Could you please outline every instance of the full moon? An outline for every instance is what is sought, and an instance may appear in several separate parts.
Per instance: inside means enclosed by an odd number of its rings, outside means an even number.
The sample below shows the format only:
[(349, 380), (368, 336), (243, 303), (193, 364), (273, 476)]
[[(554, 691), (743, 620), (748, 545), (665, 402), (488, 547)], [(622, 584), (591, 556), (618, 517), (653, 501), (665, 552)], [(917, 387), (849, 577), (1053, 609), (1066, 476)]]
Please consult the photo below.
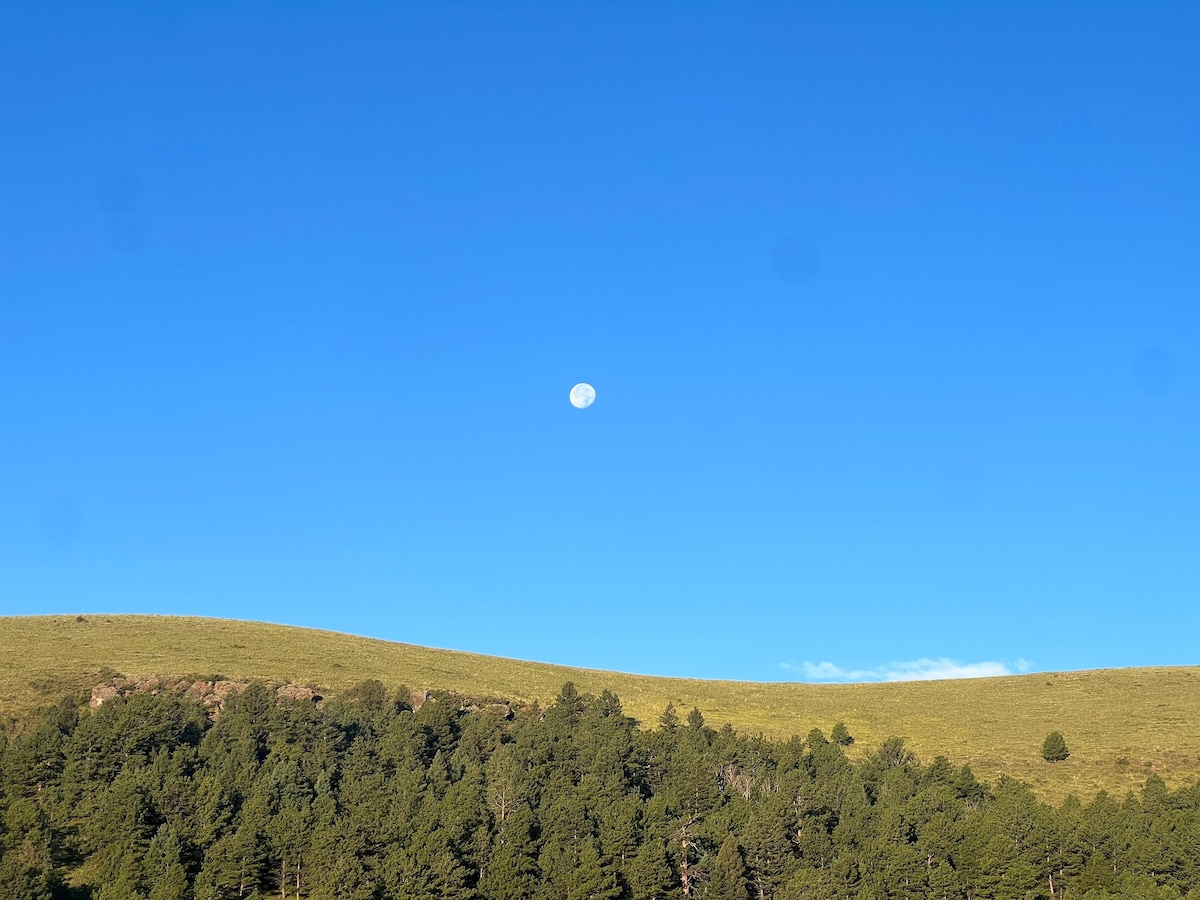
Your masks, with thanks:
[(586, 408), (594, 402), (596, 395), (594, 388), (590, 384), (584, 383), (578, 383), (570, 391), (569, 398), (572, 405), (577, 408), (582, 409)]

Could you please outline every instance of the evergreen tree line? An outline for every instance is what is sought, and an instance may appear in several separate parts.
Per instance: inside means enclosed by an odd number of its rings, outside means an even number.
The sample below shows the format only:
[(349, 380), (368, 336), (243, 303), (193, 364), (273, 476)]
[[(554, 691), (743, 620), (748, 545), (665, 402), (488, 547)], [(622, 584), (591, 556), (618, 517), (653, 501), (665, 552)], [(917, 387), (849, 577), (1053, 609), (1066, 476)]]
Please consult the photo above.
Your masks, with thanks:
[(1039, 803), (1027, 787), (1006, 777), (991, 787), (940, 757), (925, 765), (895, 737), (854, 763), (843, 752), (847, 732), (830, 741), (818, 730), (784, 743), (707, 727), (699, 710), (682, 720), (669, 709), (656, 730), (639, 730), (612, 693), (581, 695), (568, 683), (549, 708), (512, 713), (442, 694), (412, 710), (406, 689), (391, 695), (375, 681), (325, 704), (278, 700), (268, 688), (254, 684), (233, 699), (214, 722), (200, 705), (173, 694), (135, 694), (87, 711), (69, 699), (0, 743), (0, 899), (210, 900), (277, 897), (358, 900), (798, 900), (802, 898), (996, 898), (1200, 898), (1200, 785), (1171, 792), (1152, 774), (1141, 793), (1117, 800), (1103, 793), (1085, 805), (1072, 797), (1056, 808)]

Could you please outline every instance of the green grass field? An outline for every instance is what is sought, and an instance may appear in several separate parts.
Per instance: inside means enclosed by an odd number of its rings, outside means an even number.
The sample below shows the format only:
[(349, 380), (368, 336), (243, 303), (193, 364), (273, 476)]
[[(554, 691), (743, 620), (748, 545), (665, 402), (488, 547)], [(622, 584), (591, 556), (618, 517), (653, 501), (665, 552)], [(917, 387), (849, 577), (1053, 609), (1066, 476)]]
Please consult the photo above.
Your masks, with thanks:
[[(783, 738), (844, 720), (857, 740), (852, 754), (872, 748), (889, 735), (902, 735), (926, 762), (939, 752), (990, 780), (1004, 772), (1030, 783), (1043, 798), (1054, 803), (1072, 792), (1086, 799), (1102, 788), (1119, 794), (1141, 787), (1147, 773), (1155, 770), (1173, 787), (1200, 776), (1200, 667), (1120, 669), (950, 681), (830, 685), (713, 681), (650, 677), (504, 659), (265, 623), (181, 617), (90, 615), (81, 623), (74, 616), (0, 617), (0, 719), (10, 720), (62, 695), (94, 686), (104, 668), (126, 675), (185, 675), (312, 684), (329, 696), (364, 679), (377, 678), (390, 686), (447, 689), (478, 697), (548, 702), (567, 679), (587, 693), (609, 688), (620, 696), (627, 713), (652, 726), (669, 701), (684, 714), (697, 705), (712, 726), (729, 722), (742, 731)], [(1041, 741), (1052, 729), (1063, 732), (1073, 755), (1066, 762), (1049, 765), (1040, 756)]]

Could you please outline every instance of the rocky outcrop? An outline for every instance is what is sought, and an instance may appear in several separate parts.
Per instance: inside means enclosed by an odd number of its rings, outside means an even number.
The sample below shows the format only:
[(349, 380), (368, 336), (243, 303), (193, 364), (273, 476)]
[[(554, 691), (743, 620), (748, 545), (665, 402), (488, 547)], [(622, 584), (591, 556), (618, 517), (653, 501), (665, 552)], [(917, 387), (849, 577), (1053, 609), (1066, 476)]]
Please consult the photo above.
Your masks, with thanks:
[(488, 710), (498, 714), (503, 720), (507, 721), (513, 719), (513, 709), (511, 703), (489, 703), (486, 707)]
[[(224, 709), (230, 699), (249, 687), (249, 682), (220, 679), (216, 680), (164, 679), (157, 676), (143, 676), (132, 678), (118, 676), (92, 688), (89, 706), (95, 709), (116, 698), (139, 693), (159, 694), (164, 692), (178, 694), (204, 705), (215, 719)], [(321, 695), (310, 687), (288, 683), (274, 685), (277, 698), (282, 701), (316, 702), (322, 699)]]
[(310, 688), (298, 685), (290, 684), (284, 684), (276, 688), (276, 695), (281, 699), (296, 701), (315, 702), (323, 698), (315, 691)]
[[(165, 678), (160, 676), (147, 675), (137, 677), (113, 676), (92, 688), (89, 703), (90, 708), (96, 709), (117, 698), (143, 693), (180, 695), (207, 708), (214, 719), (224, 710), (230, 699), (249, 687), (251, 682), (220, 679)], [(448, 695), (457, 708), (475, 712), (484, 710), (504, 720), (511, 720), (518, 713), (528, 713), (536, 710), (536, 706), (496, 700), (475, 701)], [(325, 698), (311, 686), (291, 683), (269, 682), (279, 702), (317, 703)], [(411, 691), (410, 700), (411, 707), (415, 712), (427, 703), (438, 703), (438, 698), (429, 690)]]
[(89, 706), (94, 709), (100, 707), (106, 702), (120, 695), (119, 691), (115, 686), (109, 685), (100, 685), (92, 688)]

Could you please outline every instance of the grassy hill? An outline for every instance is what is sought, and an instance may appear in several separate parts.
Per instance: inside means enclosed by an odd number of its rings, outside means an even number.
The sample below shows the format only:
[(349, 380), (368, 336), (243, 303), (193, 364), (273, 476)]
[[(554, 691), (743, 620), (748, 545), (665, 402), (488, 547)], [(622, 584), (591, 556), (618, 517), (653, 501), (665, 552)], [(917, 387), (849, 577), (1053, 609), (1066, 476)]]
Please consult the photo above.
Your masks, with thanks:
[[(1172, 787), (1200, 776), (1200, 667), (1121, 669), (949, 681), (842, 685), (762, 683), (658, 678), (511, 660), (272, 624), (198, 618), (94, 615), (81, 622), (74, 616), (0, 618), (0, 720), (10, 719), (69, 692), (93, 687), (105, 668), (126, 675), (187, 675), (296, 682), (319, 687), (327, 696), (370, 677), (389, 685), (447, 689), (478, 697), (549, 701), (567, 679), (587, 693), (609, 688), (621, 696), (626, 712), (653, 725), (668, 701), (684, 713), (698, 705), (711, 725), (731, 723), (740, 730), (782, 738), (844, 720), (857, 741), (851, 752), (872, 748), (889, 735), (902, 735), (925, 761), (941, 753), (990, 780), (1005, 772), (1030, 783), (1044, 799), (1055, 802), (1072, 792), (1086, 799), (1102, 788), (1120, 794), (1140, 787), (1149, 771), (1158, 772)], [(1051, 765), (1040, 758), (1041, 742), (1052, 729), (1063, 732), (1072, 752), (1070, 760)]]

